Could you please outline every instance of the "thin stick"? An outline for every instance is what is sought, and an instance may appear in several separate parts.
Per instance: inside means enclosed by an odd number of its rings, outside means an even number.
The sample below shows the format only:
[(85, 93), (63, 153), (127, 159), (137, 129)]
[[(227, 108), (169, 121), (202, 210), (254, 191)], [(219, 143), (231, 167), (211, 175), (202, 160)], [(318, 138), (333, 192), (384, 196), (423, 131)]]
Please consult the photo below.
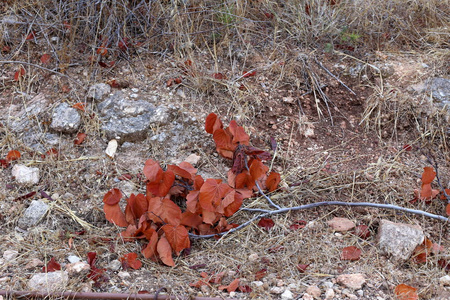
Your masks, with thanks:
[(85, 86), (74, 79), (67, 75), (57, 71), (50, 69), (44, 67), (39, 65), (27, 62), (21, 61), (0, 61), (0, 64), (22, 64), (31, 66), (47, 71), (67, 78), (75, 83), (80, 86)]
[(356, 93), (345, 84), (336, 76), (329, 71), (322, 63), (318, 61), (316, 57), (314, 57), (316, 63), (323, 69), (331, 76), (335, 79), (350, 92), (354, 95), (356, 95)]
[(209, 238), (214, 237), (218, 235), (222, 235), (231, 233), (239, 230), (245, 227), (250, 224), (254, 221), (264, 217), (287, 212), (299, 210), (309, 209), (321, 206), (336, 206), (359, 207), (374, 207), (378, 208), (395, 210), (413, 214), (420, 215), (428, 217), (446, 222), (450, 222), (450, 219), (443, 216), (433, 214), (420, 210), (411, 209), (389, 204), (384, 204), (363, 202), (359, 202), (351, 203), (353, 202), (330, 201), (326, 201), (322, 202), (318, 202), (294, 207), (283, 208), (264, 213), (257, 216), (249, 220), (237, 227), (230, 230), (226, 232), (216, 234), (204, 235), (188, 234), (192, 238)]
[(189, 297), (181, 298), (178, 296), (172, 296), (156, 294), (147, 294), (125, 293), (105, 293), (83, 292), (64, 292), (60, 293), (52, 292), (21, 291), (14, 291), (0, 290), (0, 296), (10, 297), (31, 298), (40, 298), (44, 299), (51, 298), (82, 299), (112, 299), (123, 300), (127, 299), (132, 300), (148, 300), (179, 299), (206, 300), (211, 300), (222, 299), (224, 298), (197, 297)]

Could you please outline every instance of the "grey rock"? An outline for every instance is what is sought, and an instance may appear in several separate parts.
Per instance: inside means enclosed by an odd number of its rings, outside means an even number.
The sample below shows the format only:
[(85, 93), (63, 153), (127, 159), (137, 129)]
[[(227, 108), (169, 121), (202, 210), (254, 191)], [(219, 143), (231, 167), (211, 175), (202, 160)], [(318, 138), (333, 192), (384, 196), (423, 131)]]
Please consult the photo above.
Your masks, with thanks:
[(5, 252), (4, 250), (3, 256), (2, 256), (5, 261), (9, 262), (16, 259), (19, 253), (15, 250), (6, 250)]
[(81, 261), (81, 260), (78, 256), (74, 255), (69, 255), (67, 258), (68, 261), (72, 264), (76, 263)]
[(34, 274), (28, 283), (28, 288), (32, 291), (37, 291), (45, 293), (59, 292), (67, 289), (68, 277), (68, 273), (65, 271), (54, 271), (56, 272), (40, 273)]
[(87, 98), (95, 101), (99, 101), (101, 100), (107, 95), (111, 92), (111, 88), (108, 84), (102, 83), (98, 83), (100, 84), (96, 84), (90, 87), (87, 94)]
[(81, 122), (81, 118), (77, 109), (73, 108), (66, 103), (60, 103), (54, 110), (52, 118), (52, 122), (50, 126), (53, 130), (60, 132), (67, 133), (72, 133), (77, 131), (80, 126)]
[(103, 122), (102, 127), (109, 139), (118, 138), (121, 143), (128, 141), (140, 141), (146, 138), (147, 132), (150, 128), (151, 118), (153, 118), (155, 110), (154, 106), (148, 102), (143, 100), (131, 100), (125, 99), (122, 92), (117, 92), (98, 105), (99, 114), (102, 121)]
[(17, 164), (13, 167), (12, 171), (12, 175), (19, 184), (28, 185), (33, 185), (38, 183), (39, 181), (39, 168), (33, 167), (28, 167), (24, 165)]
[(117, 271), (122, 267), (122, 263), (118, 260), (113, 260), (109, 263), (107, 268), (113, 271)]
[(424, 239), (424, 234), (422, 228), (419, 226), (400, 223), (396, 223), (386, 220), (381, 220), (377, 236), (378, 246), (382, 253), (390, 256), (398, 260), (406, 260), (410, 257), (417, 245), (421, 244)]
[(47, 212), (49, 208), (47, 204), (41, 201), (37, 200), (33, 200), (30, 205), (25, 211), (23, 215), (19, 220), (18, 223), (18, 227), (24, 229), (34, 226), (44, 217)]
[(447, 105), (447, 107), (450, 111), (450, 79), (443, 78), (437, 77), (439, 78), (433, 78), (430, 83), (430, 87), (433, 98), (437, 101), (439, 105), (443, 106)]

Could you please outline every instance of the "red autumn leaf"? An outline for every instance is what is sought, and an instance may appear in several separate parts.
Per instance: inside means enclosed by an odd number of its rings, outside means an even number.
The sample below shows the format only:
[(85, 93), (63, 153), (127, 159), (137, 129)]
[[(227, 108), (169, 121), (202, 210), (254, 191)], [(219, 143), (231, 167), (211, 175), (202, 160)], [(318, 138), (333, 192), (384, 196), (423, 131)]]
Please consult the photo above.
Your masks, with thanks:
[(246, 78), (251, 77), (256, 75), (256, 70), (252, 71), (246, 72), (244, 70), (243, 75), (243, 77)]
[(229, 185), (224, 183), (220, 180), (212, 179), (207, 179), (202, 186), (200, 190), (199, 199), (199, 203), (202, 208), (209, 211), (213, 212), (220, 204), (223, 197), (233, 189)]
[(4, 159), (0, 159), (0, 166), (3, 168), (7, 168), (9, 167), (9, 163), (8, 160)]
[(81, 103), (77, 103), (72, 106), (72, 107), (81, 111), (85, 111), (85, 104), (80, 102)]
[(9, 53), (11, 51), (11, 47), (6, 45), (4, 47), (3, 45), (1, 52), (5, 53)]
[(354, 235), (355, 235), (363, 239), (367, 239), (370, 237), (371, 233), (367, 225), (363, 225), (363, 224), (355, 227), (353, 231)]
[(40, 60), (42, 64), (46, 64), (50, 61), (51, 57), (51, 55), (49, 54), (43, 54), (40, 58)]
[(267, 17), (265, 18), (272, 19), (274, 18), (274, 15), (271, 13), (266, 12), (266, 13), (263, 14)]
[(48, 150), (47, 149), (46, 154), (47, 156), (54, 157), (58, 156), (58, 150), (54, 148), (52, 148)]
[(242, 285), (238, 287), (239, 291), (243, 293), (250, 293), (252, 292), (252, 288), (250, 286), (246, 285)]
[(158, 239), (158, 233), (153, 228), (149, 228), (147, 231), (146, 238), (150, 241), (147, 245), (141, 252), (145, 258), (149, 259), (154, 259), (156, 258), (157, 250), (156, 250)]
[(274, 226), (275, 224), (273, 220), (269, 218), (261, 218), (257, 225), (264, 228), (264, 229), (268, 230)]
[(232, 120), (229, 125), (229, 130), (232, 136), (233, 136), (232, 143), (235, 144), (239, 143), (244, 145), (248, 145), (249, 143), (249, 135), (247, 134), (242, 126), (239, 126), (235, 120)]
[(216, 149), (219, 154), (224, 157), (230, 159), (232, 159), (237, 145), (232, 143), (232, 138), (233, 138), (229, 130), (220, 129), (216, 129), (213, 134), (213, 138), (216, 144)]
[(218, 80), (226, 79), (225, 75), (224, 75), (221, 73), (215, 73), (211, 76), (214, 76), (212, 77)]
[(242, 205), (244, 197), (240, 192), (234, 192), (233, 190), (234, 197), (234, 201), (228, 205), (224, 208), (224, 214), (226, 217), (230, 217), (239, 210)]
[(436, 175), (436, 172), (434, 172), (433, 167), (424, 167), (424, 171), (422, 175), (422, 184), (430, 184), (434, 179)]
[(242, 172), (235, 177), (235, 188), (240, 189), (247, 187), (245, 188), (251, 189), (255, 186), (255, 182), (250, 174), (246, 170)]
[(157, 252), (159, 257), (164, 264), (168, 266), (175, 266), (175, 264), (172, 257), (172, 249), (166, 237), (162, 236), (158, 242), (157, 245)]
[(125, 215), (122, 211), (119, 205), (119, 204), (112, 205), (104, 204), (103, 211), (104, 209), (105, 214), (105, 218), (112, 223), (120, 227), (127, 227), (128, 225)]
[(114, 205), (120, 202), (121, 197), (122, 199), (122, 194), (120, 190), (116, 188), (114, 188), (112, 189), (106, 193), (103, 199), (103, 202), (108, 205)]
[(263, 164), (260, 160), (254, 159), (253, 159), (249, 168), (251, 176), (254, 181), (258, 181), (260, 179), (265, 175), (268, 168), (268, 167)]
[(20, 152), (17, 150), (10, 150), (7, 155), (6, 158), (7, 161), (13, 161), (19, 159), (21, 156)]
[(355, 246), (350, 246), (344, 248), (341, 254), (341, 259), (344, 260), (350, 260), (352, 261), (359, 260), (361, 255), (361, 250)]
[(127, 242), (131, 242), (135, 241), (140, 233), (141, 232), (137, 233), (137, 229), (136, 225), (130, 224), (129, 224), (126, 229), (119, 234), (123, 241)]
[(79, 145), (83, 143), (87, 135), (86, 133), (78, 133), (76, 139), (74, 140), (74, 144), (77, 145)]
[(155, 181), (151, 182), (148, 182), (146, 187), (147, 189), (147, 194), (152, 194), (150, 195), (162, 197), (166, 196), (172, 187), (175, 180), (175, 175), (171, 170), (167, 170), (167, 171), (161, 173), (161, 177)]
[(301, 273), (305, 273), (306, 270), (309, 266), (309, 264), (298, 264), (296, 267), (299, 272)]
[(124, 51), (124, 52), (128, 50), (129, 47), (128, 38), (126, 37), (122, 39), (118, 42), (118, 48), (123, 51)]
[(242, 91), (246, 91), (247, 89), (245, 85), (243, 84), (241, 84), (238, 89)]
[(137, 221), (135, 220), (138, 219), (148, 210), (148, 201), (145, 195), (141, 194), (136, 195), (132, 194), (131, 194), (129, 198), (127, 200), (127, 205), (125, 209), (125, 213), (126, 219), (129, 224), (133, 224)]
[(88, 257), (87, 261), (91, 268), (91, 270), (87, 277), (95, 282), (94, 286), (99, 287), (101, 283), (107, 281), (108, 279), (104, 273), (107, 269), (99, 269), (95, 266), (96, 260), (96, 252), (88, 252), (87, 257), (88, 255)]
[(418, 300), (419, 298), (417, 293), (417, 289), (411, 286), (409, 286), (405, 284), (400, 284), (396, 286), (394, 292), (397, 300)]
[(189, 67), (192, 66), (192, 61), (189, 59), (185, 61), (184, 64)]
[[(192, 180), (193, 175), (188, 171), (178, 166), (174, 165), (168, 165), (167, 168), (167, 170), (171, 170), (174, 174), (186, 179), (191, 180)], [(194, 170), (196, 170), (195, 168)]]
[(195, 214), (197, 211), (197, 206), (198, 202), (199, 192), (198, 190), (193, 190), (195, 191), (190, 191), (186, 197), (186, 205), (187, 211), (188, 211)]
[(434, 247), (434, 243), (430, 240), (427, 238), (425, 238), (422, 244), (418, 245), (415, 249), (412, 256), (412, 260), (416, 263), (419, 264), (426, 263), (428, 258), (432, 253)]
[(101, 55), (102, 56), (106, 56), (108, 52), (107, 48), (105, 48), (107, 47), (103, 45), (101, 46), (97, 49), (96, 53)]
[(239, 278), (237, 278), (231, 282), (228, 286), (223, 286), (225, 285), (219, 286), (219, 288), (217, 289), (221, 290), (225, 289), (230, 293), (236, 291), (236, 290), (239, 286)]
[(14, 81), (18, 81), (24, 76), (25, 76), (26, 73), (24, 68), (22, 67), (21, 66), (19, 70), (15, 72), (14, 79)]
[(265, 277), (268, 274), (267, 269), (264, 268), (260, 270), (255, 273), (255, 280), (258, 281)]
[(138, 260), (137, 259), (138, 254), (133, 252), (124, 255), (118, 259), (122, 262), (122, 266), (125, 270), (131, 267), (132, 268), (136, 270), (140, 269), (142, 266), (142, 262)]
[(184, 226), (180, 225), (175, 226), (175, 225), (166, 224), (161, 228), (164, 232), (167, 239), (173, 250), (178, 254), (183, 250), (189, 248), (190, 248), (190, 244), (189, 235), (187, 230)]
[(450, 216), (450, 203), (446, 205), (446, 212), (447, 216)]
[(271, 192), (277, 189), (280, 182), (281, 181), (281, 177), (279, 173), (275, 172), (271, 172), (267, 178), (266, 181), (266, 185), (269, 192)]
[(408, 144), (406, 144), (401, 148), (406, 151), (411, 151), (412, 150), (412, 146)]
[(162, 222), (174, 225), (179, 225), (181, 218), (181, 211), (180, 207), (171, 200), (167, 198), (158, 197), (154, 197), (149, 199), (148, 212), (148, 216), (153, 222), (161, 224)]
[(224, 128), (223, 127), (223, 125), (220, 119), (216, 114), (212, 113), (211, 113), (206, 117), (205, 124), (205, 129), (207, 133), (213, 134), (215, 130)]
[(25, 39), (26, 40), (31, 40), (35, 38), (35, 31), (31, 31), (27, 36)]
[(447, 198), (445, 194), (448, 194), (446, 195), (450, 195), (450, 189), (445, 189), (445, 193), (444, 192), (443, 190), (440, 197), (441, 200), (447, 200)]
[(184, 212), (183, 212), (181, 217), (180, 224), (186, 226), (194, 228), (198, 228), (198, 227), (202, 222), (202, 217), (197, 214), (193, 213), (190, 211), (186, 211)]
[(163, 171), (157, 162), (151, 159), (148, 159), (145, 163), (143, 170), (143, 173), (149, 182), (152, 182), (160, 179), (162, 176)]
[(301, 229), (305, 227), (307, 223), (305, 220), (297, 220), (292, 224), (290, 225), (290, 229), (292, 230), (296, 230)]
[(53, 256), (49, 261), (46, 266), (43, 267), (42, 272), (46, 273), (47, 272), (55, 272), (53, 271), (61, 270), (61, 265), (58, 263), (57, 262)]

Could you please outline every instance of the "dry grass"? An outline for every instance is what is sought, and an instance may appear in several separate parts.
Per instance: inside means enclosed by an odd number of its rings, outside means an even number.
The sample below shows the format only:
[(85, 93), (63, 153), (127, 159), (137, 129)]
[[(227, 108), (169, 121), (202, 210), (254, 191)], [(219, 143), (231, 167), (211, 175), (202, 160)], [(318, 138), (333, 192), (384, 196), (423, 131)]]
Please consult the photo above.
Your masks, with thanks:
[[(449, 76), (449, 0), (376, 1), (351, 0), (223, 1), (194, 0), (190, 1), (5, 1), (0, 6), (0, 61), (24, 61), (25, 77), (16, 83), (12, 79), (19, 63), (2, 64), (0, 72), (0, 104), (9, 108), (0, 120), (0, 153), (2, 158), (13, 148), (27, 154), (18, 162), (41, 169), (40, 187), (55, 199), (48, 214), (40, 225), (25, 235), (15, 231), (15, 226), (29, 200), (13, 201), (34, 189), (16, 185), (8, 169), (0, 170), (0, 223), (5, 232), (0, 238), (0, 250), (14, 249), (20, 252), (17, 262), (0, 265), (0, 278), (6, 278), (9, 289), (25, 290), (28, 278), (40, 268), (23, 269), (32, 258), (65, 260), (69, 252), (85, 259), (87, 251), (97, 251), (102, 268), (125, 253), (139, 251), (140, 244), (113, 239), (119, 230), (105, 221), (101, 201), (105, 191), (122, 184), (115, 180), (119, 174), (139, 172), (147, 158), (156, 158), (164, 164), (183, 159), (187, 153), (195, 152), (203, 157), (197, 168), (206, 177), (223, 177), (229, 166), (214, 154), (212, 142), (202, 131), (202, 122), (207, 113), (213, 111), (243, 124), (257, 146), (268, 148), (265, 142), (273, 135), (279, 143), (279, 153), (271, 164), (283, 177), (282, 188), (270, 195), (277, 204), (286, 207), (327, 200), (387, 203), (443, 214), (444, 203), (409, 203), (428, 157), (433, 157), (439, 166), (441, 182), (448, 188), (450, 177), (448, 127), (449, 111), (436, 109), (428, 95), (412, 97), (406, 87), (434, 76)], [(367, 274), (369, 283), (360, 299), (391, 298), (393, 287), (402, 282), (417, 286), (423, 299), (436, 299), (441, 291), (438, 280), (444, 273), (436, 261), (449, 255), (449, 225), (425, 218), (384, 210), (322, 207), (273, 216), (276, 226), (268, 232), (253, 223), (240, 231), (219, 240), (194, 240), (191, 255), (177, 259), (177, 268), (169, 269), (146, 259), (143, 270), (131, 272), (131, 279), (117, 277), (117, 272), (109, 271), (109, 287), (98, 290), (133, 292), (144, 289), (154, 292), (161, 286), (169, 287), (174, 295), (228, 296), (214, 285), (200, 290), (189, 287), (189, 283), (197, 281), (201, 270), (210, 273), (226, 272), (224, 284), (239, 276), (244, 284), (251, 284), (258, 270), (268, 269), (263, 287), (254, 287), (249, 297), (262, 299), (277, 298), (269, 289), (275, 286), (291, 286), (296, 295), (301, 295), (309, 285), (317, 285), (324, 290), (324, 284), (342, 272)], [(123, 150), (123, 156), (113, 161), (102, 156), (105, 144), (98, 117), (91, 115), (92, 106), (83, 116), (83, 129), (89, 136), (84, 147), (73, 147), (71, 137), (59, 136), (58, 157), (42, 159), (40, 153), (9, 127), (11, 118), (37, 94), (48, 94), (49, 110), (28, 117), (42, 134), (47, 133), (51, 107), (62, 100), (70, 103), (85, 102), (86, 86), (113, 78), (129, 81), (131, 86), (151, 91), (162, 104), (176, 103), (178, 117), (189, 114), (198, 118), (198, 129), (191, 134), (196, 140), (181, 149), (178, 157), (167, 156), (166, 145), (148, 141)], [(331, 231), (325, 222), (335, 216), (344, 217), (368, 225), (374, 234), (381, 218), (422, 226), (429, 238), (445, 247), (444, 253), (423, 265), (394, 262), (380, 255), (374, 238), (362, 240), (349, 233), (338, 234)], [(315, 63), (313, 58), (327, 62), (330, 69), (366, 99), (353, 97)], [(375, 64), (389, 62), (410, 66), (410, 71), (400, 70), (390, 78), (378, 73)], [(352, 263), (340, 260), (341, 248), (354, 244), (364, 250), (361, 259)], [(359, 65), (362, 71), (354, 78), (339, 73), (336, 64)], [(42, 65), (38, 59), (45, 53), (51, 53), (53, 60), (45, 67), (54, 71), (52, 76), (30, 64)], [(87, 284), (85, 277), (72, 277), (68, 289), (80, 290)], [(259, 196), (246, 203), (247, 207), (269, 209), (265, 199)], [(310, 221), (308, 228), (296, 231), (288, 229), (294, 220)], [(232, 222), (243, 223), (254, 215), (243, 211), (230, 218)], [(167, 79), (183, 77), (181, 86), (166, 88)], [(315, 138), (305, 138), (301, 133), (305, 126), (316, 129)], [(136, 178), (129, 184), (139, 193), (146, 189)], [(299, 274), (296, 264), (311, 264), (307, 273)], [(90, 225), (95, 227), (81, 237), (73, 233)], [(114, 61), (115, 67), (105, 69), (97, 64), (99, 60), (107, 63)], [(428, 64), (429, 68), (422, 72), (411, 62)], [(244, 72), (256, 70), (256, 77), (243, 78)], [(222, 73), (226, 79), (213, 79), (213, 73)], [(401, 148), (407, 144), (415, 148), (412, 153)], [(197, 270), (188, 267), (198, 264), (207, 265)], [(106, 47), (107, 55), (98, 54), (102, 46)], [(349, 124), (352, 117), (356, 119), (355, 127), (341, 123)], [(333, 101), (324, 102), (322, 91)], [(283, 102), (290, 97), (297, 99), (295, 103)], [(155, 135), (163, 129), (153, 128)], [(24, 40), (33, 31), (34, 37)], [(72, 90), (61, 92), (65, 86)], [(122, 47), (126, 40), (129, 48)]]

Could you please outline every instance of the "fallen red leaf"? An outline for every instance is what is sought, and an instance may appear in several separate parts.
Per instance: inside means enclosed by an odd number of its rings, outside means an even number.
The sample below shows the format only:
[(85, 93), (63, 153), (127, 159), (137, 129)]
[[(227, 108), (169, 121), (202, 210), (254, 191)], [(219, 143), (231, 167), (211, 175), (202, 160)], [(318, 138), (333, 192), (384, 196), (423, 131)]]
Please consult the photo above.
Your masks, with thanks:
[(3, 168), (8, 168), (9, 166), (9, 162), (5, 159), (0, 159), (0, 166)]
[(418, 300), (419, 298), (417, 293), (417, 289), (411, 286), (409, 286), (405, 284), (400, 284), (396, 286), (394, 292), (398, 300)]
[(75, 104), (72, 106), (72, 107), (81, 111), (85, 111), (85, 104), (80, 102)]
[(402, 147), (403, 149), (403, 150), (407, 151), (411, 151), (412, 150), (412, 146), (408, 144), (406, 144)]
[(88, 134), (82, 133), (78, 133), (76, 139), (74, 140), (74, 144), (77, 145), (78, 145), (82, 144), (85, 139), (87, 135)]
[(21, 66), (19, 70), (15, 72), (14, 79), (14, 81), (19, 81), (19, 79), (20, 79), (24, 76), (25, 76), (26, 73), (24, 68), (22, 67)]
[(260, 270), (255, 273), (255, 280), (258, 281), (265, 277), (266, 276), (268, 272), (267, 273), (267, 269), (264, 268)]
[(35, 38), (35, 31), (31, 31), (27, 36), (25, 39), (26, 40), (31, 40)]
[(355, 246), (350, 246), (344, 248), (341, 254), (341, 259), (344, 260), (350, 260), (352, 261), (359, 260), (361, 255), (361, 250)]
[(41, 63), (46, 64), (50, 61), (51, 57), (51, 55), (49, 54), (43, 54), (40, 59)]
[(371, 233), (367, 225), (363, 225), (363, 224), (355, 227), (353, 231), (354, 235), (355, 235), (363, 239), (367, 239), (370, 237)]
[(299, 272), (301, 273), (305, 273), (307, 268), (309, 267), (309, 264), (298, 264), (296, 267)]
[(213, 76), (215, 79), (220, 80), (227, 78), (221, 73), (214, 73)]
[(275, 224), (273, 220), (269, 218), (261, 218), (257, 225), (264, 228), (264, 229), (268, 230), (274, 226)]
[(239, 278), (235, 278), (228, 286), (219, 286), (219, 290), (221, 290), (225, 289), (230, 293), (236, 291), (236, 290), (239, 286)]
[(53, 256), (49, 261), (46, 266), (43, 267), (42, 272), (46, 273), (47, 272), (55, 272), (53, 271), (61, 270), (61, 265), (58, 263), (57, 262)]
[(246, 78), (251, 77), (256, 75), (256, 70), (249, 72), (245, 72), (244, 70), (243, 74), (243, 77)]
[(20, 152), (17, 150), (10, 150), (7, 155), (6, 158), (7, 161), (13, 161), (19, 159), (21, 156)]
[(127, 270), (128, 268), (132, 268), (136, 270), (140, 269), (142, 265), (142, 262), (138, 260), (137, 259), (138, 254), (133, 252), (124, 255), (118, 259), (122, 262), (122, 266), (124, 270)]
[(307, 223), (305, 220), (296, 220), (289, 228), (292, 230), (296, 230), (301, 229), (305, 227)]

